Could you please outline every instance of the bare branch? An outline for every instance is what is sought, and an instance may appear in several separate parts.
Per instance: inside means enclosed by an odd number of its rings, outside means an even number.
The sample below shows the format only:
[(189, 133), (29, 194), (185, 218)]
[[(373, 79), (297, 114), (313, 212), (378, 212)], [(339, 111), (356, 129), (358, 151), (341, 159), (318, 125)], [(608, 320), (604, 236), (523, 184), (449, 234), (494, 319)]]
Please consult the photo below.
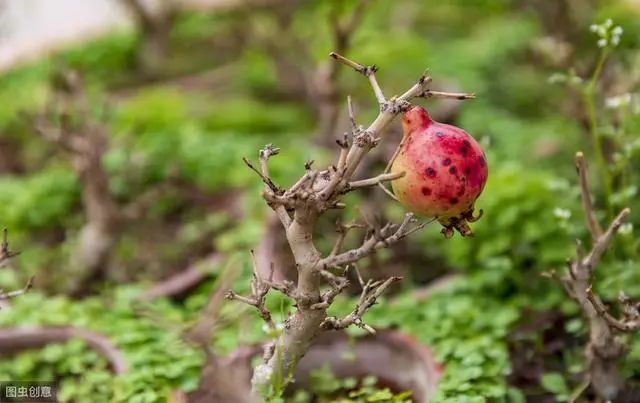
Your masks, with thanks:
[(252, 249), (251, 253), (253, 265), (253, 274), (251, 284), (251, 294), (248, 298), (237, 294), (234, 291), (230, 290), (226, 292), (225, 297), (230, 300), (236, 300), (255, 307), (258, 311), (263, 320), (267, 323), (269, 327), (274, 328), (275, 326), (271, 317), (271, 314), (264, 305), (265, 299), (270, 287), (259, 275), (255, 255)]
[(338, 267), (353, 263), (381, 248), (387, 247), (399, 241), (414, 232), (424, 227), (427, 223), (421, 223), (411, 228), (408, 225), (416, 221), (412, 213), (407, 213), (402, 223), (398, 226), (387, 225), (379, 231), (379, 236), (375, 236), (375, 228), (372, 228), (374, 234), (364, 241), (360, 247), (334, 256), (328, 256), (320, 261), (318, 267), (324, 268), (331, 267)]
[(587, 225), (591, 234), (592, 240), (595, 242), (602, 234), (602, 230), (595, 217), (595, 212), (592, 204), (589, 185), (587, 175), (586, 163), (582, 152), (577, 152), (575, 156), (575, 166), (578, 174), (581, 193), (582, 206), (585, 216)]
[(274, 184), (270, 178), (266, 176), (259, 170), (245, 157), (241, 158), (245, 164), (257, 174), (258, 174), (268, 189), (277, 194), (280, 193), (280, 189)]
[(378, 185), (383, 183), (395, 180), (404, 176), (406, 172), (402, 172), (392, 173), (384, 173), (372, 178), (361, 180), (349, 182), (344, 192), (355, 190), (360, 188)]
[(124, 374), (128, 369), (127, 362), (123, 353), (104, 335), (83, 328), (68, 326), (45, 326), (41, 327), (29, 326), (20, 326), (22, 327), (6, 328), (0, 329), (0, 349), (3, 353), (14, 352), (41, 347), (45, 346), (52, 343), (60, 343), (75, 339), (81, 339), (85, 341), (89, 347), (96, 351), (107, 359), (114, 374)]
[(332, 51), (330, 56), (339, 62), (353, 68), (357, 71), (369, 78), (377, 98), (381, 104), (380, 113), (367, 129), (358, 128), (354, 134), (353, 143), (346, 157), (345, 168), (337, 172), (321, 193), (321, 198), (328, 201), (336, 192), (340, 193), (343, 187), (352, 176), (363, 158), (369, 150), (377, 145), (380, 140), (379, 136), (397, 115), (410, 107), (409, 100), (418, 97), (426, 91), (431, 77), (421, 76), (417, 83), (399, 97), (385, 100), (375, 78), (375, 66), (366, 67)]
[[(265, 184), (265, 192), (264, 196), (276, 213), (285, 228), (289, 226), (291, 222), (291, 218), (287, 212), (285, 205), (287, 205), (288, 199), (281, 199), (277, 198), (285, 192), (273, 183), (269, 175), (268, 164), (268, 160), (270, 157), (278, 154), (280, 150), (272, 146), (272, 144), (268, 144), (259, 152), (260, 166), (260, 170), (256, 169), (247, 158), (243, 157), (243, 160), (247, 166), (259, 175)], [(301, 185), (307, 178), (300, 178)]]
[(373, 334), (376, 332), (373, 328), (362, 321), (363, 315), (375, 304), (382, 293), (393, 283), (401, 280), (401, 277), (391, 277), (384, 281), (376, 281), (370, 280), (363, 286), (360, 298), (358, 303), (352, 312), (344, 318), (340, 319), (333, 317), (327, 317), (322, 324), (322, 327), (326, 329), (343, 329), (349, 326), (354, 325), (359, 327)]
[(427, 98), (444, 98), (449, 99), (464, 100), (475, 99), (475, 93), (458, 93), (446, 92), (431, 90), (426, 90), (420, 97)]
[(623, 209), (603, 233), (596, 219), (590, 196), (583, 153), (576, 153), (575, 163), (579, 179), (582, 197), (582, 206), (592, 239), (591, 249), (586, 255), (582, 243), (576, 240), (576, 260), (567, 260), (567, 272), (565, 276), (552, 276), (564, 286), (569, 296), (576, 301), (588, 321), (589, 331), (589, 342), (585, 350), (588, 371), (585, 375), (585, 383), (591, 384), (599, 397), (608, 400), (615, 398), (623, 384), (623, 378), (618, 369), (619, 360), (626, 354), (627, 349), (623, 341), (615, 335), (619, 331), (628, 332), (640, 329), (640, 313), (635, 304), (627, 300), (622, 301), (623, 319), (617, 319), (610, 314), (600, 298), (594, 293), (590, 284), (594, 270), (620, 227), (631, 211), (627, 208)]
[[(364, 240), (360, 247), (340, 254), (346, 235), (346, 229), (340, 227), (337, 241), (329, 255), (323, 258), (314, 243), (314, 231), (317, 221), (327, 210), (345, 207), (339, 198), (347, 191), (396, 179), (403, 174), (385, 172), (376, 177), (362, 180), (351, 180), (364, 156), (381, 141), (384, 131), (398, 114), (405, 112), (411, 107), (410, 100), (425, 94), (431, 78), (422, 75), (417, 82), (400, 96), (386, 99), (376, 79), (376, 67), (362, 65), (332, 51), (331, 57), (341, 63), (353, 68), (368, 78), (380, 106), (378, 115), (368, 127), (358, 126), (350, 97), (347, 101), (352, 138), (345, 134), (337, 143), (341, 149), (336, 166), (330, 166), (326, 169), (313, 170), (310, 166), (306, 166), (304, 175), (288, 190), (277, 190), (264, 178), (269, 178), (268, 172), (261, 170), (260, 175), (265, 183), (264, 198), (272, 208), (279, 207), (284, 213), (280, 215), (286, 229), (286, 237), (295, 260), (298, 276), (295, 292), (285, 285), (277, 286), (295, 300), (297, 310), (289, 316), (282, 331), (265, 357), (265, 363), (256, 369), (252, 381), (255, 391), (271, 383), (273, 374), (291, 374), (300, 358), (307, 350), (321, 329), (343, 328), (352, 324), (373, 332), (372, 328), (362, 322), (362, 315), (371, 307), (382, 292), (399, 278), (363, 283), (363, 292), (359, 303), (352, 313), (343, 319), (327, 318), (327, 310), (335, 298), (347, 285), (348, 281), (341, 275), (335, 275), (327, 270), (347, 267), (365, 256), (390, 245), (424, 227), (427, 223), (416, 224), (412, 214), (408, 214), (400, 225), (382, 224), (379, 219), (364, 217), (367, 224)], [(259, 305), (259, 297), (240, 297), (230, 293), (230, 298), (237, 299), (254, 306)], [(322, 293), (323, 279), (327, 280), (329, 287)], [(271, 288), (277, 288), (262, 280)]]
[(1, 264), (11, 258), (19, 254), (21, 252), (14, 252), (9, 249), (8, 235), (8, 231), (5, 227), (3, 230), (2, 241), (0, 245), (0, 264)]
[(587, 296), (597, 313), (605, 320), (607, 324), (621, 332), (633, 332), (640, 329), (640, 316), (629, 317), (622, 320), (617, 319), (611, 315), (606, 307), (598, 296), (593, 291), (591, 286), (587, 290)]
[(34, 277), (33, 276), (28, 279), (28, 280), (26, 284), (22, 289), (6, 292), (0, 289), (0, 300), (5, 300), (17, 297), (26, 293), (32, 286), (33, 281)]
[(153, 286), (142, 293), (138, 298), (141, 300), (151, 300), (162, 297), (170, 297), (182, 294), (200, 284), (211, 274), (202, 266), (216, 266), (222, 261), (222, 257), (218, 252), (214, 252), (201, 261), (199, 261), (174, 275), (153, 285)]
[(348, 112), (349, 118), (351, 126), (351, 129), (352, 133), (356, 133), (358, 130), (358, 126), (356, 120), (352, 102), (352, 99), (350, 95), (347, 96)]
[(608, 247), (620, 227), (625, 221), (630, 213), (630, 209), (625, 207), (618, 215), (609, 226), (603, 235), (598, 238), (591, 251), (583, 261), (582, 265), (591, 271), (592, 271), (599, 262), (602, 256)]
[(329, 255), (330, 256), (334, 256), (339, 253), (342, 247), (344, 241), (349, 231), (354, 228), (364, 228), (364, 225), (360, 224), (354, 222), (345, 224), (341, 224), (339, 220), (336, 223), (337, 227), (336, 232), (338, 232), (338, 237)]
[(382, 91), (377, 81), (375, 74), (378, 70), (377, 66), (373, 65), (369, 66), (364, 66), (341, 55), (331, 51), (330, 56), (335, 59), (341, 63), (353, 68), (358, 72), (362, 74), (368, 78), (373, 89), (377, 100), (380, 105), (384, 104), (386, 100)]
[[(320, 273), (327, 281), (329, 284), (330, 288), (325, 292), (321, 295), (321, 302), (311, 305), (311, 309), (327, 309), (333, 302), (336, 296), (343, 292), (345, 288), (349, 285), (349, 281), (346, 278), (335, 275), (326, 270), (321, 270)], [(347, 267), (344, 272), (346, 275)]]

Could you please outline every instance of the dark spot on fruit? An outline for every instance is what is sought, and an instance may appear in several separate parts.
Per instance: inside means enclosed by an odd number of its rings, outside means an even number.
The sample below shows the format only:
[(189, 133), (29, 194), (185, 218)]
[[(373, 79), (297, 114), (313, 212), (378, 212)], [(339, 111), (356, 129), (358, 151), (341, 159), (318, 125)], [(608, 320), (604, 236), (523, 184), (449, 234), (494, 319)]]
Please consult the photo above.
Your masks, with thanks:
[(479, 158), (480, 165), (483, 167), (487, 164), (486, 163), (485, 159), (483, 155), (482, 154)]
[(437, 131), (436, 134), (436, 136), (441, 138), (444, 137), (444, 133), (441, 131)]
[(457, 172), (457, 171), (456, 167), (453, 166), (449, 168), (449, 173), (452, 174), (456, 174)]
[(468, 148), (465, 146), (461, 146), (459, 150), (460, 154), (466, 157), (468, 153)]
[(463, 186), (461, 187), (460, 187), (457, 194), (459, 195), (457, 196), (461, 196), (463, 195), (465, 191), (465, 187)]
[(467, 165), (464, 169), (464, 173), (467, 175), (469, 175), (471, 172), (471, 168), (468, 166)]
[(460, 179), (460, 181), (464, 183), (466, 182), (466, 178), (465, 176), (461, 176)]
[(444, 166), (449, 166), (451, 163), (451, 159), (449, 158), (445, 158), (442, 162)]
[(458, 202), (458, 198), (454, 197), (449, 200), (451, 204), (457, 204)]
[(423, 195), (427, 196), (431, 195), (432, 192), (430, 188), (426, 187), (422, 187), (421, 191)]
[(432, 178), (436, 176), (436, 170), (430, 167), (425, 170), (427, 176)]
[(464, 140), (463, 142), (463, 146), (466, 147), (470, 147), (471, 145), (469, 141), (468, 140)]

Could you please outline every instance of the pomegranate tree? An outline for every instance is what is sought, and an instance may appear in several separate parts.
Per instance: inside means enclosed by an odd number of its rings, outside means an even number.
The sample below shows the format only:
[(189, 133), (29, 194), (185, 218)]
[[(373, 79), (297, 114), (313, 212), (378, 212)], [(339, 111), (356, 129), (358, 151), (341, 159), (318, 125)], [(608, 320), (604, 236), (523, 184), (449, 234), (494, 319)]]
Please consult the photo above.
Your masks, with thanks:
[(405, 172), (404, 176), (391, 182), (394, 192), (401, 203), (409, 210), (420, 215), (434, 217), (444, 226), (442, 233), (447, 237), (452, 237), (454, 228), (464, 236), (473, 235), (467, 223), (477, 220), (480, 216), (474, 217), (474, 204), (484, 188), (488, 175), (488, 169), (485, 154), (476, 140), (463, 130), (454, 126), (434, 121), (425, 109), (415, 105), (403, 114), (403, 128), (404, 136), (400, 150), (391, 168), (392, 173)]

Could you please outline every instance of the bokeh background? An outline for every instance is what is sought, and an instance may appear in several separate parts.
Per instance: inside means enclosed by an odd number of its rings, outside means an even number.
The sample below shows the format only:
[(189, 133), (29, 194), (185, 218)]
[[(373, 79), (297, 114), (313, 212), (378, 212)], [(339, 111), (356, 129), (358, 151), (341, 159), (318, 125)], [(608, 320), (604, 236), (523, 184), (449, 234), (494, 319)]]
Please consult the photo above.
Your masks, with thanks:
[[(299, 176), (307, 159), (326, 165), (336, 156), (335, 140), (347, 129), (346, 96), (351, 93), (361, 124), (372, 120), (378, 109), (366, 79), (327, 58), (334, 49), (359, 62), (379, 65), (378, 79), (387, 95), (403, 93), (427, 68), (437, 90), (474, 92), (478, 98), (467, 102), (422, 100), (435, 119), (462, 127), (485, 146), (490, 169), (489, 182), (477, 204), (485, 216), (473, 226), (475, 238), (443, 240), (435, 223), (404, 242), (365, 261), (360, 269), (369, 277), (404, 276), (404, 280), (364, 317), (371, 326), (404, 332), (429, 348), (443, 368), (434, 402), (565, 401), (582, 380), (586, 331), (578, 309), (558, 284), (540, 274), (563, 267), (577, 237), (588, 241), (573, 164), (574, 152), (584, 150), (589, 165), (598, 215), (604, 222), (623, 206), (632, 207), (632, 216), (598, 270), (596, 289), (610, 301), (621, 291), (640, 298), (637, 236), (640, 124), (640, 2), (635, 0), (347, 1), (250, 0), (150, 1), (106, 0), (4, 0), (0, 4), (0, 226), (8, 228), (10, 246), (21, 253), (0, 270), (0, 289), (17, 290), (35, 275), (31, 291), (4, 303), (0, 316), (0, 380), (56, 380), (61, 402), (176, 402), (197, 389), (208, 350), (223, 358), (239, 347), (269, 339), (256, 312), (234, 303), (207, 303), (229, 285), (239, 292), (248, 290), (251, 272), (250, 249), (255, 249), (259, 262), (275, 261), (282, 277), (295, 275), (278, 226), (260, 196), (261, 182), (242, 162), (243, 155), (256, 160), (258, 148), (270, 142), (282, 150), (272, 161), (273, 179), (286, 186)], [(358, 218), (358, 207), (398, 221), (404, 210), (378, 189), (347, 197), (348, 208), (323, 220), (315, 237), (328, 252), (335, 236), (333, 221)], [(297, 401), (333, 401), (355, 386), (319, 369), (309, 390), (296, 396)], [(383, 170), (402, 135), (397, 121), (362, 169), (362, 176)], [(111, 342), (128, 368), (119, 372), (110, 358), (73, 331), (89, 330)], [(630, 336), (631, 351), (622, 368), (628, 379), (640, 379), (640, 338)], [(274, 293), (267, 302), (281, 321), (292, 308), (286, 299)], [(186, 336), (205, 316), (214, 319), (198, 344)], [(358, 288), (336, 302), (333, 312), (349, 312)], [(382, 386), (368, 382), (362, 396), (384, 397)], [(38, 342), (26, 347), (15, 330), (27, 328)], [(63, 327), (70, 336), (56, 339), (47, 326)], [(80, 147), (69, 146), (63, 138), (75, 138)]]

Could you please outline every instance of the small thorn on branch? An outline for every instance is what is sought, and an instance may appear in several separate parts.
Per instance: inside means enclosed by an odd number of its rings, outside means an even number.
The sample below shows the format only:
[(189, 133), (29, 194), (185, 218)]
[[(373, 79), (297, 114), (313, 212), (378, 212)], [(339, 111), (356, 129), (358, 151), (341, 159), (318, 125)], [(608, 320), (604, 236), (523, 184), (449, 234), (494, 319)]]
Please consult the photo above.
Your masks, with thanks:
[(312, 169), (312, 165), (313, 165), (315, 161), (313, 160), (308, 160), (310, 161), (306, 161), (304, 165), (305, 169), (306, 170), (308, 171)]

